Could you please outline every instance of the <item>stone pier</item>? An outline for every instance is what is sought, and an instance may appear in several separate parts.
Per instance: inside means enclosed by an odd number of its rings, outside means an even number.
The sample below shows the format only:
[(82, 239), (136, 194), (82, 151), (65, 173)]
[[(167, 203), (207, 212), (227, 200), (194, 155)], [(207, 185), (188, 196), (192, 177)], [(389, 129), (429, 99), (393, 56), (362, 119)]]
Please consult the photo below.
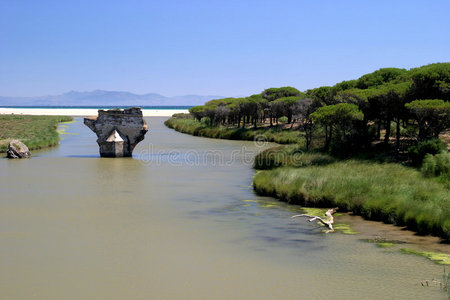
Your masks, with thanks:
[(118, 109), (106, 110), (98, 110), (98, 117), (94, 117), (84, 118), (84, 124), (88, 126), (91, 130), (95, 132), (98, 138), (97, 140), (100, 150), (100, 155), (103, 157), (130, 157), (136, 145), (145, 138), (144, 137), (148, 130), (148, 126), (143, 118), (141, 108), (137, 107), (133, 107), (122, 110)]

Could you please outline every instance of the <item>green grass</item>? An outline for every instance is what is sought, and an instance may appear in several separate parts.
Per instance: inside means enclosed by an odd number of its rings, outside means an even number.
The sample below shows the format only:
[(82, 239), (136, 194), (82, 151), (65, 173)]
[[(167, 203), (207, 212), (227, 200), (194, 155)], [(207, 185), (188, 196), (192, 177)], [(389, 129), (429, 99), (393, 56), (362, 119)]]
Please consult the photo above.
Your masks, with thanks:
[(258, 194), (272, 196), (292, 204), (298, 204), (306, 206), (323, 207), (338, 206), (342, 209), (361, 215), (369, 219), (383, 221), (400, 225), (405, 225), (409, 228), (424, 234), (433, 233), (447, 239), (450, 239), (450, 191), (447, 186), (434, 179), (426, 178), (417, 170), (397, 164), (389, 163), (382, 164), (373, 162), (354, 160), (346, 160), (318, 166), (312, 166), (296, 168), (283, 166), (272, 170), (260, 171), (255, 175), (253, 183), (255, 190)]
[(244, 128), (234, 128), (218, 126), (208, 126), (196, 120), (196, 119), (185, 116), (178, 115), (168, 119), (165, 123), (165, 125), (180, 132), (198, 136), (221, 139), (240, 140), (254, 140), (256, 139), (283, 144), (303, 143), (304, 141), (303, 134), (297, 130), (274, 128), (260, 128), (256, 129)]
[(63, 116), (39, 116), (17, 115), (0, 115), (0, 152), (5, 152), (7, 151), (10, 140), (17, 139), (21, 141), (31, 150), (52, 146), (56, 145), (59, 141), (59, 136), (56, 131), (58, 123), (63, 122), (72, 121), (73, 117)]
[(303, 147), (298, 145), (287, 145), (285, 146), (280, 146), (271, 148), (263, 151), (256, 156), (254, 162), (254, 168), (260, 170), (272, 169), (280, 166), (303, 167), (315, 165), (326, 165), (335, 162), (335, 158), (327, 154), (319, 152), (307, 152), (303, 151)]

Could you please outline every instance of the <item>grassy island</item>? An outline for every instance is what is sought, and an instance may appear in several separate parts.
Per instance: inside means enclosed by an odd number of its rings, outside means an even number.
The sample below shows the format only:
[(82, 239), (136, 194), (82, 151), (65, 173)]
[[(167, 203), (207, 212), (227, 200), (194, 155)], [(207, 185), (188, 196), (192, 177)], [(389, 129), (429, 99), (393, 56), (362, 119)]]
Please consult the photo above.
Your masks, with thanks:
[(450, 239), (450, 155), (448, 151), (450, 140), (450, 63), (437, 63), (411, 69), (384, 68), (351, 80), (302, 92), (292, 87), (270, 88), (258, 94), (243, 98), (228, 98), (212, 100), (201, 106), (192, 107), (189, 114), (174, 115), (165, 124), (178, 131), (194, 135), (215, 138), (252, 140), (256, 139), (292, 145), (281, 145), (263, 152), (255, 158), (255, 168), (259, 170), (254, 179), (254, 189), (258, 194), (269, 195), (290, 203), (308, 206), (336, 206), (374, 220), (378, 220), (405, 226), (420, 233), (438, 235), (445, 239)]
[(59, 136), (56, 130), (58, 125), (58, 123), (72, 121), (74, 118), (67, 116), (42, 116), (20, 115), (0, 115), (0, 152), (5, 152), (7, 151), (10, 140), (15, 139), (21, 140), (31, 150), (53, 146), (59, 143)]

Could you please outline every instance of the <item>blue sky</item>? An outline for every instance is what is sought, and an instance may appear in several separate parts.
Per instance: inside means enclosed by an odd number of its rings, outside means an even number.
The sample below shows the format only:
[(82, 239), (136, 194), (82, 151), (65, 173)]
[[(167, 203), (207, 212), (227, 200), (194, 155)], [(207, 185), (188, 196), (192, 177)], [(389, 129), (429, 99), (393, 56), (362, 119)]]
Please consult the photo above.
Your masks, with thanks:
[(0, 0), (0, 96), (34, 96), (64, 93), (71, 90), (86, 91), (98, 89), (128, 91), (136, 93), (156, 92), (168, 96), (191, 94), (233, 96), (244, 96), (260, 92), (266, 88), (290, 85), (303, 90), (355, 78), (383, 67), (411, 68), (434, 62), (450, 62), (450, 1), (416, 1), (412, 0), (386, 1), (262, 1), (213, 1), (134, 1), (92, 0), (60, 1)]

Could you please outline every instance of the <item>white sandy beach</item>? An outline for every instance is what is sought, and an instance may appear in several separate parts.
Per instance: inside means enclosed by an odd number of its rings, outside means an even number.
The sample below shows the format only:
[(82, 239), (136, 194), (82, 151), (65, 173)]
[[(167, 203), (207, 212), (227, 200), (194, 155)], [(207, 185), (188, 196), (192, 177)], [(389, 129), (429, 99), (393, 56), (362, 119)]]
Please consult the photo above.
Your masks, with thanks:
[[(66, 109), (58, 108), (4, 108), (0, 107), (0, 114), (35, 115), (54, 115), (77, 116), (98, 116), (98, 109), (84, 109), (70, 108)], [(184, 109), (143, 109), (143, 116), (150, 117), (169, 117), (177, 113), (188, 113), (188, 110)]]

